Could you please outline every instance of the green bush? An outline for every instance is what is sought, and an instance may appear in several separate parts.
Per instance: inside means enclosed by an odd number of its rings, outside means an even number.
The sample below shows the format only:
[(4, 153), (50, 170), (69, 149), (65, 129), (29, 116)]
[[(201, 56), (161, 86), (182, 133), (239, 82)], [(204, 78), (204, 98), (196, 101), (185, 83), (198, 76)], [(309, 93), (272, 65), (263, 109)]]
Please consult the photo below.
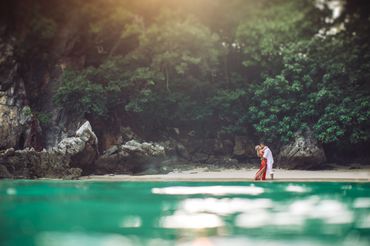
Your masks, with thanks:
[(65, 108), (69, 112), (73, 114), (78, 114), (91, 113), (95, 114), (99, 116), (104, 116), (107, 112), (107, 90), (101, 85), (93, 82), (89, 80), (89, 76), (92, 72), (91, 69), (87, 69), (87, 70), (80, 72), (68, 70), (63, 73), (61, 84), (56, 93), (54, 97), (55, 103)]
[(51, 113), (40, 112), (36, 112), (35, 115), (39, 122), (43, 125), (48, 125), (51, 121)]

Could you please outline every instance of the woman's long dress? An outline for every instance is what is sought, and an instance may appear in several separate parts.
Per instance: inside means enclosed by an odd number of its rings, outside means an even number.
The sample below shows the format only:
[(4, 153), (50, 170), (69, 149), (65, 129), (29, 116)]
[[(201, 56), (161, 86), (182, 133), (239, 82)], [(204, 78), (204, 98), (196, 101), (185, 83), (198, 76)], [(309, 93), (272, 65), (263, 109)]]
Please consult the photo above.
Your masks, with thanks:
[(264, 151), (263, 153), (262, 149), (259, 153), (259, 155), (261, 158), (261, 162), (260, 167), (255, 176), (255, 180), (266, 180), (267, 163), (267, 159), (263, 158)]

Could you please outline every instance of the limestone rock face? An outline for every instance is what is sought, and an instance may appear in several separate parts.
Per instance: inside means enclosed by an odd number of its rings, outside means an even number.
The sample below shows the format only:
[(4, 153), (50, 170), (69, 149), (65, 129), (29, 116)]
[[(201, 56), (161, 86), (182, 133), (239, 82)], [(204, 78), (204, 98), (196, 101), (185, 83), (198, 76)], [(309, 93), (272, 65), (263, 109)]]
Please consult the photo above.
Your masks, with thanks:
[(233, 156), (237, 157), (238, 158), (256, 158), (256, 153), (254, 148), (255, 144), (246, 136), (235, 136), (234, 141)]
[(165, 148), (161, 145), (156, 143), (148, 142), (143, 142), (141, 143), (136, 140), (131, 140), (122, 145), (116, 145), (107, 150), (103, 155), (99, 157), (95, 163), (98, 172), (105, 173), (137, 173), (142, 171), (148, 168), (153, 165), (155, 165), (162, 161), (165, 156)]
[(4, 165), (0, 165), (0, 179), (5, 178), (12, 178), (12, 176)]
[[(26, 137), (24, 135), (32, 116), (30, 109), (26, 104), (25, 100), (26, 98), (26, 94), (24, 84), (22, 80), (18, 75), (18, 65), (14, 57), (14, 53), (15, 39), (10, 38), (6, 40), (0, 37), (0, 141), (0, 149), (15, 148), (20, 145), (23, 145)], [(24, 141), (20, 141), (22, 137)]]
[(79, 177), (87, 165), (92, 165), (97, 155), (97, 140), (96, 136), (92, 130), (89, 122), (87, 121), (77, 130), (75, 136), (73, 137), (63, 139), (56, 147), (51, 148), (48, 150), (36, 151), (32, 148), (28, 148), (20, 150), (8, 149), (0, 154), (0, 161), (1, 171), (0, 178), (38, 178), (42, 177), (51, 178), (66, 178), (70, 179)]
[(209, 155), (208, 154), (196, 152), (196, 153), (193, 154), (191, 158), (191, 161), (195, 163), (200, 163), (198, 164), (206, 163), (208, 161), (209, 157)]
[(200, 153), (210, 155), (214, 154), (221, 155), (231, 155), (233, 150), (233, 143), (230, 139), (213, 138), (201, 139), (189, 137), (190, 138), (182, 139), (182, 141), (185, 147), (191, 155), (195, 154), (196, 153)]
[(326, 157), (324, 151), (322, 147), (315, 138), (311, 130), (304, 133), (298, 132), (295, 135), (295, 140), (290, 144), (283, 146), (279, 154), (278, 162), (280, 167), (291, 168), (308, 169), (312, 169), (319, 168), (321, 164), (326, 161)]
[(95, 134), (92, 130), (92, 128), (89, 122), (90, 121), (86, 121), (76, 132), (75, 136), (86, 142), (91, 140), (93, 142), (96, 144), (98, 143), (98, 140)]
[(190, 160), (191, 158), (191, 157), (188, 151), (184, 145), (180, 143), (177, 143), (175, 148), (176, 152), (177, 155), (182, 158), (186, 160)]
[(23, 113), (22, 109), (15, 105), (7, 104), (6, 102), (9, 101), (9, 97), (4, 93), (0, 92), (0, 100), (6, 103), (2, 104), (0, 103), (0, 149), (5, 149), (13, 147), (14, 148), (20, 145), (23, 145), (23, 143), (20, 143), (22, 134), (26, 131), (27, 127), (28, 120), (29, 120), (28, 116)]
[(76, 167), (84, 169), (82, 170), (87, 170), (92, 168), (94, 162), (98, 155), (98, 150), (97, 148), (98, 144), (98, 140), (95, 134), (92, 130), (92, 128), (88, 120), (75, 132), (75, 137), (64, 138), (56, 147), (56, 152), (62, 153), (66, 155), (66, 156), (70, 156), (70, 167)]
[(161, 156), (165, 154), (165, 150), (164, 147), (160, 145), (155, 143), (147, 142), (139, 143), (139, 142), (135, 140), (130, 140), (132, 141), (125, 142), (127, 143), (121, 146), (122, 150), (123, 150), (129, 153), (136, 153), (140, 155), (147, 156)]
[(129, 127), (120, 126), (120, 127), (115, 126), (115, 129), (106, 129), (105, 125), (102, 124), (102, 122), (99, 122), (98, 125), (99, 128), (104, 130), (99, 137), (100, 142), (99, 145), (101, 149), (102, 150), (106, 150), (115, 145), (121, 145), (128, 141), (133, 140), (133, 139), (140, 140), (140, 137)]
[[(0, 154), (0, 164), (10, 173), (12, 178), (39, 178), (43, 177), (52, 178), (63, 178), (67, 174), (69, 167), (69, 156), (54, 150), (50, 151), (45, 151), (39, 152), (32, 149), (25, 149), (21, 150), (17, 150), (10, 154), (4, 153)], [(11, 178), (9, 177), (2, 177), (5, 178)]]

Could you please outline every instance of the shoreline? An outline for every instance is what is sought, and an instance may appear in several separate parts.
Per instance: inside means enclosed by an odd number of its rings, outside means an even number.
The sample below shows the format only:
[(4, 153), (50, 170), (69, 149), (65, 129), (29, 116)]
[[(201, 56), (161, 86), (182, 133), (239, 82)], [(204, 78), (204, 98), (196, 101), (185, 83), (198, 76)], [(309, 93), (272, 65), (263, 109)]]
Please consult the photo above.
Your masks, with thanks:
[[(167, 174), (139, 175), (111, 175), (93, 175), (80, 177), (79, 180), (94, 181), (129, 181), (166, 182), (172, 182), (176, 181), (185, 182), (243, 182), (252, 182), (255, 174), (258, 169), (224, 169), (210, 170), (206, 168), (197, 168), (190, 170), (176, 170)], [(348, 169), (326, 170), (311, 171), (303, 170), (294, 170), (278, 169), (274, 170), (274, 180), (269, 179), (261, 182), (342, 182), (370, 182), (370, 168), (366, 168), (362, 169)]]

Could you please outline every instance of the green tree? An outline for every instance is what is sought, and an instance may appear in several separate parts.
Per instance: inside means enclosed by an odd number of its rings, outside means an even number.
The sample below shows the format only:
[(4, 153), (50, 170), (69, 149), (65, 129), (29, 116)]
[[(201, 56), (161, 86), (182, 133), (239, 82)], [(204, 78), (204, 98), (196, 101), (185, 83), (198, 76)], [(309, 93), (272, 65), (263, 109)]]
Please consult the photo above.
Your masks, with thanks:
[(245, 56), (244, 57), (243, 65), (248, 69), (248, 74), (251, 81), (257, 81), (263, 78), (267, 75), (276, 75), (283, 68), (283, 62), (281, 54), (282, 50), (291, 43), (310, 38), (315, 35), (324, 24), (324, 18), (326, 13), (326, 9), (320, 10), (316, 7), (314, 1), (291, 1), (281, 0), (279, 1), (270, 1), (262, 4), (249, 13), (237, 28), (237, 40)]
[[(171, 14), (165, 11), (154, 24), (139, 36), (139, 47), (125, 58), (130, 60), (130, 64), (136, 64), (137, 68), (133, 69), (135, 76), (145, 81), (149, 87), (143, 87), (138, 97), (130, 101), (125, 109), (136, 112), (146, 119), (158, 118), (155, 122), (162, 122), (162, 125), (190, 124), (189, 122), (195, 124), (203, 117), (204, 111), (197, 105), (204, 105), (209, 89), (212, 89), (212, 84), (218, 63), (220, 52), (220, 46), (219, 37), (195, 19), (191, 17)], [(189, 107), (194, 105), (197, 109)]]
[[(321, 38), (317, 37), (307, 42), (303, 41), (292, 45), (283, 50), (284, 68), (280, 75), (268, 78), (261, 83), (255, 85), (251, 88), (255, 95), (252, 99), (252, 104), (249, 109), (251, 123), (253, 123), (257, 132), (267, 140), (286, 143), (290, 140), (295, 131), (313, 127), (318, 139), (324, 143), (333, 143), (346, 142), (357, 143), (369, 140), (370, 134), (369, 122), (370, 110), (369, 103), (370, 98), (369, 91), (365, 91), (363, 82), (369, 74), (363, 73), (364, 57), (358, 53), (360, 47), (356, 46), (349, 40), (345, 40), (340, 36)], [(348, 45), (352, 45), (353, 50), (348, 50)], [(366, 64), (370, 64), (370, 60), (367, 56)]]

